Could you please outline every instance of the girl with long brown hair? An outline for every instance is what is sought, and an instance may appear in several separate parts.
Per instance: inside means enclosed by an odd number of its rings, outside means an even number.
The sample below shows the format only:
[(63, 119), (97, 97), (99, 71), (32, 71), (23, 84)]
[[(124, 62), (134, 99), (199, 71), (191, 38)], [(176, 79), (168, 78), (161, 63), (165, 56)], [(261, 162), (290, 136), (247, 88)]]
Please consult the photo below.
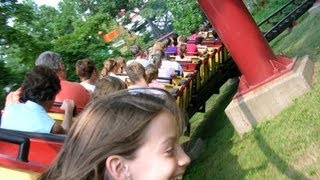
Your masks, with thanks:
[(66, 138), (64, 146), (53, 164), (39, 179), (56, 179), (60, 180), (85, 179), (150, 179), (154, 180), (173, 179), (182, 179), (186, 166), (190, 163), (190, 159), (184, 152), (179, 143), (179, 137), (182, 133), (183, 125), (183, 117), (175, 102), (174, 98), (164, 90), (143, 88), (145, 89), (136, 89), (124, 90), (96, 100), (92, 103), (83, 111)]
[(113, 76), (115, 76), (116, 70), (117, 65), (115, 59), (111, 58), (109, 58), (105, 60), (103, 64), (103, 67), (100, 73), (100, 79), (104, 77), (112, 75)]

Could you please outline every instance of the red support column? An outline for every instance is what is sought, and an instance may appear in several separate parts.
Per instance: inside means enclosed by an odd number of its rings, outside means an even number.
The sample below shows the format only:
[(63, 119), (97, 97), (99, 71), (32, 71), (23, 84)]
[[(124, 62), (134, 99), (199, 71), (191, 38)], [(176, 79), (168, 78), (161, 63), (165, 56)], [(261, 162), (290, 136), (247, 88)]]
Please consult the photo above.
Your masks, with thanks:
[(251, 15), (244, 4), (242, 0), (198, 0), (199, 3), (219, 36), (229, 51), (242, 74), (241, 81), (239, 87), (239, 93), (245, 93), (277, 77), (282, 74), (291, 67), (292, 63), (288, 58), (282, 57), (276, 57)]

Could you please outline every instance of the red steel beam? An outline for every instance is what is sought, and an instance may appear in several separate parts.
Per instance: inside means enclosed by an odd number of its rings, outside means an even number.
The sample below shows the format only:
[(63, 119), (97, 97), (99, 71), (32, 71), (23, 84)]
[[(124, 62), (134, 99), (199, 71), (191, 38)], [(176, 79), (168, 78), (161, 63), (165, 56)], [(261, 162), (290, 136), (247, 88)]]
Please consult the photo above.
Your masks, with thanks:
[(290, 59), (282, 56), (277, 57), (273, 52), (245, 5), (242, 0), (198, 0), (199, 3), (210, 22), (221, 39), (229, 51), (242, 74), (241, 81), (239, 87), (239, 92), (244, 93), (277, 77), (291, 69), (293, 63)]

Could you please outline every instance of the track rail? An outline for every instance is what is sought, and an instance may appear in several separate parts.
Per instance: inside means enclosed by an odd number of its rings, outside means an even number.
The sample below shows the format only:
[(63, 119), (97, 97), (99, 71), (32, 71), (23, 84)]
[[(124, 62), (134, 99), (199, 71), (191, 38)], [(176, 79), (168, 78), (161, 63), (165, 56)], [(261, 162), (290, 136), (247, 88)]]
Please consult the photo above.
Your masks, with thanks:
[[(258, 24), (258, 25), (263, 33), (268, 42), (272, 41), (275, 38), (285, 30), (290, 27), (292, 27), (293, 23), (300, 17), (310, 8), (312, 7), (315, 1), (316, 0), (307, 0), (303, 2), (298, 2), (294, 0), (291, 0), (276, 11), (264, 20)], [(267, 26), (268, 25), (272, 25), (272, 28), (265, 32), (263, 30), (263, 26)], [(278, 17), (283, 17), (282, 19), (278, 19)]]

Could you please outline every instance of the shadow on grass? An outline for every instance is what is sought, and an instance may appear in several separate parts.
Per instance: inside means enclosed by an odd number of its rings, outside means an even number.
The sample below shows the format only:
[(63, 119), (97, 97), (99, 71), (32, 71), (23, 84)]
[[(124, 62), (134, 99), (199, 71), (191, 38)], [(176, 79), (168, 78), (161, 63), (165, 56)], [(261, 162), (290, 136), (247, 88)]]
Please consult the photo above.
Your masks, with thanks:
[(224, 111), (232, 99), (237, 90), (238, 81), (233, 81), (227, 86), (225, 91), (221, 94), (219, 96), (216, 102), (215, 103), (214, 107), (207, 112), (205, 113), (203, 121), (200, 123), (194, 132), (191, 137), (191, 140), (199, 138), (206, 139), (211, 137), (215, 135), (224, 127), (230, 123)]
[[(306, 177), (301, 173), (297, 171), (292, 167), (276, 153), (268, 143), (263, 135), (261, 134), (259, 129), (255, 129), (252, 133), (253, 136), (259, 148), (266, 158), (269, 161), (257, 169), (260, 170), (265, 169), (268, 163), (270, 163), (275, 167), (285, 176), (290, 179), (309, 179)], [(251, 111), (244, 102), (240, 106), (240, 107), (244, 113), (247, 119), (254, 119), (254, 117)], [(249, 171), (254, 172), (258, 170), (256, 169), (249, 169), (245, 171)]]
[[(213, 108), (206, 112), (202, 121), (195, 130), (191, 137), (191, 141), (194, 141), (199, 138), (203, 139), (206, 145), (206, 146), (200, 157), (191, 163), (186, 172), (185, 179), (189, 180), (200, 179), (243, 179), (262, 175), (264, 170), (268, 168), (268, 164), (272, 164), (282, 174), (290, 179), (307, 179), (304, 175), (294, 169), (275, 152), (265, 139), (265, 137), (260, 133), (258, 129), (248, 134), (257, 144), (261, 151), (267, 159), (266, 163), (258, 164), (255, 168), (243, 169), (238, 161), (239, 157), (235, 154), (231, 154), (231, 150), (234, 146), (233, 140), (235, 133), (235, 131), (231, 123), (224, 112), (225, 109), (231, 101), (233, 96), (237, 90), (237, 82), (234, 81), (227, 86), (223, 92), (217, 99)], [(249, 118), (253, 114), (247, 114)], [(243, 106), (240, 108), (248, 108)]]
[[(254, 135), (254, 137), (258, 146), (263, 153), (264, 153), (265, 157), (267, 157), (269, 163), (270, 163), (275, 166), (278, 170), (280, 172), (288, 178), (291, 179), (309, 179), (301, 173), (293, 168), (276, 153), (270, 146), (265, 139), (265, 137), (258, 131), (260, 130), (255, 130)], [(265, 169), (268, 163), (264, 163), (264, 164)], [(252, 169), (249, 170), (252, 171)]]
[[(231, 80), (233, 81), (228, 81), (221, 93), (217, 98), (217, 99), (214, 103), (215, 105), (205, 113), (204, 118), (200, 124), (197, 127), (191, 137), (191, 141), (195, 141), (196, 139), (201, 138), (205, 142), (206, 146), (203, 153), (201, 154), (199, 158), (192, 162), (188, 168), (186, 174), (185, 179), (191, 179), (189, 180), (198, 179), (232, 179), (236, 178), (239, 179), (243, 179), (245, 175), (237, 161), (238, 158), (230, 153), (232, 146), (231, 140), (234, 135), (234, 130), (224, 111), (232, 99), (237, 90), (238, 82), (237, 80)], [(217, 159), (215, 154), (219, 154), (221, 150), (225, 154), (221, 156), (227, 157), (227, 159), (223, 158)], [(225, 171), (233, 172), (237, 172), (236, 176), (234, 176), (235, 173), (226, 174)], [(223, 134), (219, 134), (223, 129)], [(230, 164), (230, 166), (225, 164)]]

